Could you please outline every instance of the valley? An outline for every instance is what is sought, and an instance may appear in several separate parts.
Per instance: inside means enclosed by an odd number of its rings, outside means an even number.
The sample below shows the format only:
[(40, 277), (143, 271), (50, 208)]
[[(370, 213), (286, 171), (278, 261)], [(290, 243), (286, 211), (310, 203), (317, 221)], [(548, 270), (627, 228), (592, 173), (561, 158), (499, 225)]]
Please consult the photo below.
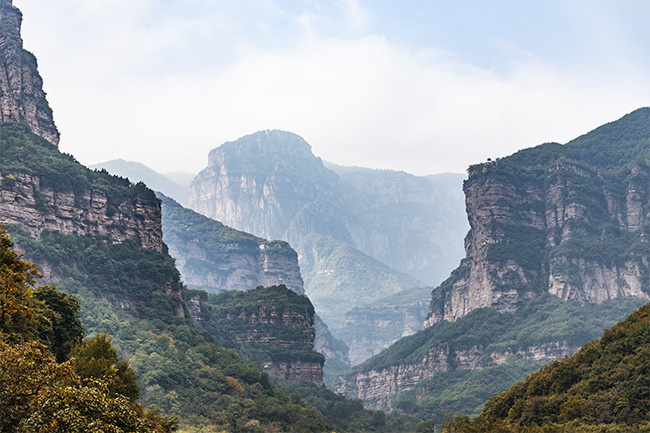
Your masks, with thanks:
[(415, 175), (403, 171), (340, 165), (315, 155), (311, 144), (294, 132), (272, 129), (254, 131), (210, 149), (207, 164), (199, 173), (159, 173), (140, 162), (116, 159), (86, 167), (64, 151), (34, 55), (24, 49), (21, 36), (22, 14), (11, 0), (0, 0), (0, 432), (269, 433), (290, 432), (566, 432), (647, 432), (650, 413), (648, 362), (650, 277), (650, 110), (645, 106), (564, 143), (545, 143), (469, 166), (466, 173)]

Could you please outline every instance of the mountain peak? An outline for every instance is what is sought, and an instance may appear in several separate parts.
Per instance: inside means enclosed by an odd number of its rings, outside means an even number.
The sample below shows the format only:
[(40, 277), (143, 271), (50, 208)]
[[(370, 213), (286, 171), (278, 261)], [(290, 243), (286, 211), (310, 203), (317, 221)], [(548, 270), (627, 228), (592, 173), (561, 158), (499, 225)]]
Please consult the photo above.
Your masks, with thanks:
[(12, 0), (0, 0), (0, 122), (18, 122), (27, 124), (34, 133), (44, 138), (52, 144), (57, 147), (60, 139), (59, 133), (54, 123), (52, 111), (46, 99), (46, 95), (42, 87), (44, 82), (38, 72), (36, 59), (33, 54), (23, 49), (23, 42), (20, 35), (22, 20), (22, 13), (12, 5)]
[(283, 159), (287, 157), (291, 157), (315, 159), (310, 146), (303, 138), (298, 135), (291, 132), (276, 130), (263, 130), (241, 137), (234, 141), (225, 143), (210, 152), (209, 157), (210, 161), (224, 154), (235, 155), (243, 157), (252, 156), (258, 158), (263, 155), (272, 161), (276, 159)]

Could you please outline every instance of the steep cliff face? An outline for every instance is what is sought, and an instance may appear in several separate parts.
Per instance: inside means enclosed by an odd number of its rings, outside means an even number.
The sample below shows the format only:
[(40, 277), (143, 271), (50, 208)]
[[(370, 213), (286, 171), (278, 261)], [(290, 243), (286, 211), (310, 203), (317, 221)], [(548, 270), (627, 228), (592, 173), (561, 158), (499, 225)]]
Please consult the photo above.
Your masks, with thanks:
[(230, 226), (270, 239), (285, 239), (295, 247), (308, 235), (318, 235), (347, 243), (367, 255), (399, 271), (426, 282), (440, 282), (463, 254), (455, 245), (467, 230), (462, 211), (461, 175), (447, 175), (420, 177), (397, 171), (345, 167), (323, 162), (312, 154), (309, 144), (295, 134), (276, 130), (258, 132), (224, 144), (210, 152), (208, 166), (198, 174), (190, 187), (189, 207)]
[(59, 140), (59, 133), (54, 123), (52, 112), (47, 102), (43, 88), (43, 82), (38, 72), (36, 58), (30, 53), (23, 49), (23, 43), (20, 35), (22, 19), (22, 14), (17, 8), (13, 7), (11, 0), (1, 0), (0, 5), (0, 25), (2, 30), (0, 34), (0, 122), (25, 122), (34, 133), (44, 138), (54, 146), (58, 146)]
[(126, 200), (118, 204), (111, 210), (109, 206), (109, 197), (106, 191), (99, 189), (88, 189), (77, 192), (72, 190), (58, 191), (50, 187), (41, 187), (40, 177), (24, 173), (3, 170), (0, 174), (0, 214), (3, 222), (9, 224), (19, 224), (34, 237), (39, 237), (44, 230), (52, 230), (67, 234), (87, 234), (105, 238), (117, 243), (130, 239), (136, 239), (145, 248), (162, 252), (163, 244), (159, 204), (154, 200)]
[(190, 206), (201, 213), (238, 229), (269, 239), (284, 239), (293, 244), (304, 233), (316, 232), (346, 241), (352, 240), (340, 217), (343, 205), (336, 175), (324, 167), (322, 161), (314, 157), (308, 144), (299, 136), (279, 131), (262, 131), (225, 144), (211, 151), (208, 157), (208, 166), (196, 176), (190, 187)]
[(650, 109), (644, 108), (564, 145), (551, 143), (519, 152), (513, 156), (470, 167), (468, 180), (464, 184), (467, 213), (471, 228), (465, 242), (466, 256), (457, 270), (434, 293), (427, 327), (440, 320), (456, 320), (477, 308), (488, 307), (503, 311), (512, 311), (524, 301), (544, 292), (549, 292), (566, 300), (577, 300), (583, 303), (596, 303), (628, 296), (648, 299), (650, 291), (648, 280), (648, 238), (649, 192), (648, 161)]
[[(337, 389), (348, 396), (361, 398), (370, 406), (388, 408), (406, 398), (419, 411), (432, 415), (452, 411), (476, 414), (488, 397), (508, 386), (516, 376), (523, 378), (538, 365), (569, 354), (630, 312), (650, 299), (649, 243), (650, 108), (643, 108), (564, 145), (552, 143), (521, 151), (508, 157), (470, 167), (464, 186), (470, 231), (465, 239), (466, 256), (449, 278), (433, 291), (428, 318), (423, 331), (399, 340), (343, 377)], [(464, 398), (472, 403), (459, 403)]]
[[(246, 358), (256, 363), (271, 374), (290, 381), (309, 381), (323, 387), (323, 355), (314, 351), (314, 344), (316, 333), (314, 323), (314, 309), (308, 299), (289, 290), (284, 286), (274, 286), (244, 291), (234, 291), (206, 296), (199, 292), (190, 292), (187, 303), (189, 311), (198, 325), (215, 333), (215, 337), (235, 337), (235, 348)], [(226, 340), (222, 344), (229, 345), (230, 341)], [(219, 334), (225, 330), (228, 334)]]
[(579, 350), (579, 346), (570, 346), (563, 342), (556, 342), (537, 346), (520, 348), (515, 351), (486, 351), (483, 346), (477, 345), (467, 349), (455, 350), (446, 345), (431, 347), (419, 362), (411, 364), (405, 364), (395, 365), (378, 371), (372, 370), (368, 372), (351, 374), (345, 377), (336, 387), (336, 392), (352, 399), (361, 399), (368, 408), (389, 410), (393, 408), (393, 400), (395, 396), (413, 390), (417, 388), (417, 394), (423, 397), (427, 392), (427, 388), (422, 382), (444, 372), (481, 369), (489, 363), (499, 365), (505, 364), (509, 356), (515, 356), (520, 359), (538, 361), (546, 363), (572, 355)]
[(299, 294), (305, 294), (296, 252), (284, 241), (268, 241), (240, 231), (232, 229), (218, 222), (183, 207), (170, 198), (158, 195), (162, 202), (162, 219), (164, 239), (169, 248), (170, 253), (174, 258), (186, 284), (191, 287), (204, 289), (214, 293), (224, 290), (247, 290), (261, 286), (265, 287), (282, 284)]

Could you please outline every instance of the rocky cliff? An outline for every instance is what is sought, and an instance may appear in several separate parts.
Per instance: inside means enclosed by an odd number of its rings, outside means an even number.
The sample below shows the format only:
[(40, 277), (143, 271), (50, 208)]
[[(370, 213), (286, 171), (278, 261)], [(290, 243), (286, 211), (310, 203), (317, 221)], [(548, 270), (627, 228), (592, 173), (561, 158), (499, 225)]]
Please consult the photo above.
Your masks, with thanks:
[(393, 409), (393, 399), (398, 395), (417, 389), (417, 394), (423, 397), (428, 391), (427, 386), (421, 383), (441, 373), (483, 369), (488, 363), (499, 365), (506, 364), (508, 357), (514, 356), (520, 359), (536, 361), (546, 363), (572, 355), (579, 350), (579, 346), (570, 346), (563, 342), (555, 342), (537, 346), (519, 348), (515, 351), (486, 351), (484, 346), (478, 345), (462, 350), (452, 350), (448, 345), (432, 346), (419, 362), (399, 364), (378, 371), (372, 370), (367, 372), (348, 375), (336, 386), (336, 392), (341, 394), (351, 399), (361, 399), (367, 408), (388, 410)]
[(236, 342), (235, 347), (243, 356), (256, 363), (271, 374), (289, 381), (308, 381), (323, 387), (323, 355), (314, 351), (315, 332), (313, 307), (307, 298), (296, 294), (283, 286), (274, 286), (266, 288), (259, 288), (246, 291), (234, 291), (206, 296), (199, 292), (189, 292), (188, 308), (196, 323), (203, 328), (214, 331), (226, 330), (228, 336), (233, 336)]
[(543, 292), (548, 292), (567, 300), (577, 300), (583, 303), (596, 303), (628, 296), (648, 299), (650, 291), (648, 276), (649, 167), (650, 109), (644, 108), (564, 145), (552, 143), (521, 151), (512, 156), (469, 167), (469, 179), (464, 184), (467, 213), (471, 229), (465, 240), (466, 257), (450, 278), (434, 291), (427, 327), (440, 320), (456, 320), (477, 308), (488, 307), (503, 311), (513, 311), (523, 302)]
[(466, 224), (462, 216), (462, 195), (459, 188), (463, 175), (447, 175), (420, 177), (397, 171), (344, 167), (322, 161), (313, 155), (310, 145), (303, 138), (288, 132), (274, 130), (258, 132), (224, 144), (210, 152), (207, 167), (197, 175), (190, 187), (189, 205), (195, 210), (235, 228), (269, 239), (285, 239), (297, 248), (305, 236), (315, 234), (347, 243), (367, 255), (397, 270), (430, 283), (441, 281), (461, 256), (456, 241), (466, 233)]
[(119, 203), (111, 203), (109, 193), (103, 189), (63, 190), (59, 191), (49, 186), (42, 186), (40, 177), (12, 170), (0, 170), (0, 213), (2, 222), (9, 224), (19, 224), (34, 237), (38, 237), (45, 230), (52, 230), (67, 234), (87, 234), (105, 238), (117, 243), (130, 239), (138, 240), (142, 247), (162, 252), (163, 244), (160, 216), (160, 205), (149, 197), (138, 200), (125, 200)]
[(247, 290), (262, 286), (266, 287), (281, 284), (299, 294), (304, 294), (303, 282), (298, 265), (297, 253), (284, 241), (268, 241), (223, 225), (219, 222), (208, 218), (182, 206), (166, 196), (159, 194), (162, 204), (163, 237), (187, 285), (193, 288), (199, 288), (212, 292), (218, 292), (224, 290)]
[[(408, 288), (425, 286), (420, 279), (438, 284), (458, 262), (462, 255), (460, 240), (468, 229), (462, 212), (461, 175), (448, 175), (420, 177), (397, 171), (343, 167), (323, 162), (313, 154), (308, 143), (296, 134), (280, 131), (261, 131), (224, 144), (210, 152), (208, 166), (196, 176), (190, 187), (189, 205), (195, 210), (230, 226), (270, 239), (284, 239), (297, 250), (306, 292), (316, 307), (319, 314), (336, 335), (344, 324), (346, 310), (372, 303)], [(341, 308), (340, 299), (346, 299), (345, 308)]]
[(12, 0), (0, 0), (0, 122), (21, 122), (27, 124), (34, 133), (44, 138), (54, 146), (58, 146), (59, 140), (59, 133), (54, 123), (52, 113), (43, 90), (43, 82), (38, 72), (36, 58), (29, 52), (23, 49), (21, 34), (22, 13), (12, 5)]

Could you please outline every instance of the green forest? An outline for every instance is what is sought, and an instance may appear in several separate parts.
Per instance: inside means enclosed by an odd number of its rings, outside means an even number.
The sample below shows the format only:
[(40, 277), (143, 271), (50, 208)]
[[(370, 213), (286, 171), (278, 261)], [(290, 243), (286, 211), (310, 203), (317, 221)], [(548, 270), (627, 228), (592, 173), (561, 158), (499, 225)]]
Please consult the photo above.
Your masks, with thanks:
[(480, 415), (471, 421), (468, 417), (458, 417), (447, 424), (444, 431), (450, 433), (507, 432), (538, 433), (584, 433), (597, 432), (616, 433), (620, 432), (633, 433), (650, 431), (650, 304), (647, 304), (604, 333), (600, 339), (593, 340), (571, 357), (552, 363), (489, 400)]

